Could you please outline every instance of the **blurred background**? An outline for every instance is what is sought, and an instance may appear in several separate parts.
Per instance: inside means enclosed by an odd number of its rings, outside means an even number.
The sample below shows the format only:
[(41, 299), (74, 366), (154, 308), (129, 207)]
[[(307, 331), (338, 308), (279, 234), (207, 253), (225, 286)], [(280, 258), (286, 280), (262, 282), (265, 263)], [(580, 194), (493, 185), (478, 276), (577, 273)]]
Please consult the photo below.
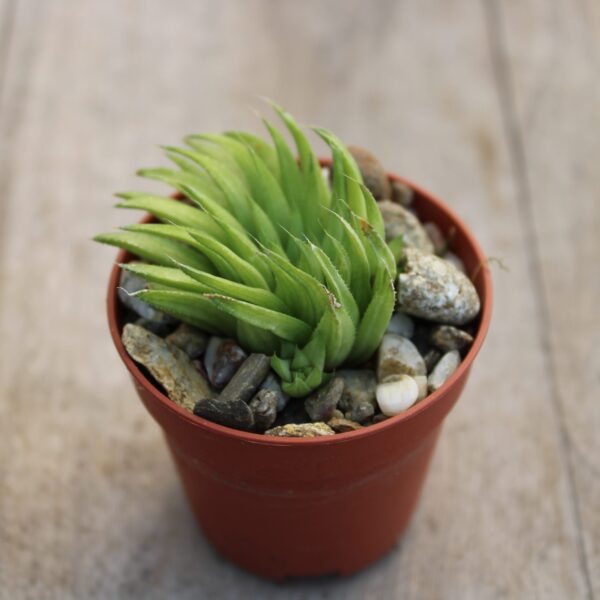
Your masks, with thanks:
[[(311, 1), (227, 0), (0, 0), (0, 598), (316, 598), (591, 598), (600, 596), (600, 240), (600, 4), (592, 0), (533, 0)], [(499, 259), (508, 270), (493, 265), (495, 308), (491, 331), (463, 397), (447, 420), (416, 517), (394, 551), (370, 569), (350, 578), (308, 579), (277, 586), (240, 571), (214, 553), (194, 523), (157, 427), (143, 409), (109, 338), (104, 308), (105, 289), (115, 250), (90, 243), (91, 235), (131, 221), (132, 215), (112, 209), (114, 191), (157, 188), (133, 176), (137, 167), (163, 164), (158, 144), (177, 143), (186, 133), (241, 128), (261, 132), (256, 112), (269, 113), (259, 95), (275, 98), (302, 122), (329, 127), (347, 142), (370, 148), (388, 168), (421, 184), (451, 205), (475, 233), (489, 256)]]

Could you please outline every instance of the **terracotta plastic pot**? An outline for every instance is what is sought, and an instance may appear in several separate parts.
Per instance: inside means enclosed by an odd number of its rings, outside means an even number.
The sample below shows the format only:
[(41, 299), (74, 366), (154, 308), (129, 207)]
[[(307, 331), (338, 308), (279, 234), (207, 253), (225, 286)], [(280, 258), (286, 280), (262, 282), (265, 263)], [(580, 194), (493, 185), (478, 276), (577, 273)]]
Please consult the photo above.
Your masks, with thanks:
[[(247, 570), (275, 580), (295, 576), (352, 573), (375, 561), (392, 547), (407, 525), (417, 503), (432, 454), (444, 419), (459, 397), (468, 378), (470, 368), (483, 343), (490, 322), (492, 303), (492, 286), (484, 255), (475, 239), (459, 218), (438, 199), (404, 179), (391, 175), (416, 190), (415, 206), (422, 220), (436, 222), (443, 231), (456, 230), (453, 249), (463, 260), (481, 297), (482, 307), (474, 343), (459, 368), (442, 388), (402, 414), (359, 431), (318, 438), (277, 438), (238, 431), (212, 423), (187, 412), (172, 402), (152, 384), (126, 352), (121, 341), (122, 316), (116, 293), (120, 274), (118, 266), (113, 267), (108, 290), (108, 315), (110, 330), (117, 349), (130, 374), (141, 399), (163, 430), (191, 506), (204, 533), (219, 552)], [(116, 263), (129, 261), (133, 256), (120, 251)]]

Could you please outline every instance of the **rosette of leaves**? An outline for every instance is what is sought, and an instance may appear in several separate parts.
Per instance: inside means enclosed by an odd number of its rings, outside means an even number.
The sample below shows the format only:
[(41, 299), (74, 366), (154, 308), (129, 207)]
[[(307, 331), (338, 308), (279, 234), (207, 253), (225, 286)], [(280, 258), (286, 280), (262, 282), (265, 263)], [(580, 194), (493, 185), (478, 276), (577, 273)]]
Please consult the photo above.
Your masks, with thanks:
[(302, 397), (321, 385), (337, 367), (363, 364), (376, 350), (391, 318), (395, 296), (396, 259), (384, 240), (383, 218), (372, 195), (363, 184), (360, 171), (344, 144), (333, 133), (321, 128), (313, 128), (332, 150), (332, 181), (330, 186), (304, 133), (289, 113), (274, 107), (294, 141), (295, 151), (291, 149), (281, 132), (265, 119), (272, 144), (244, 131), (186, 136), (187, 148), (164, 147), (175, 168), (140, 169), (139, 174), (174, 187), (189, 202), (138, 192), (116, 194), (123, 200), (116, 206), (150, 212), (158, 222), (131, 225), (118, 232), (98, 235), (95, 240), (126, 249), (144, 260), (121, 265), (149, 282), (148, 288), (137, 293), (138, 297), (162, 311), (213, 334), (234, 338), (247, 350), (272, 355), (272, 367), (281, 379), (283, 388), (290, 396)]

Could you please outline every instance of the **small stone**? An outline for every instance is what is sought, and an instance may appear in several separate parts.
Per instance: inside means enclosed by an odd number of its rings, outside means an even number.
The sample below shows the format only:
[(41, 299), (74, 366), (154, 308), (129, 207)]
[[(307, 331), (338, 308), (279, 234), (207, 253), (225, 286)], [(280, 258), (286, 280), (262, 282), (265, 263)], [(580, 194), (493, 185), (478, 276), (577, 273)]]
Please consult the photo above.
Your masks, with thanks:
[(370, 152), (363, 148), (355, 146), (348, 146), (348, 149), (354, 158), (359, 168), (365, 185), (371, 192), (376, 200), (391, 198), (391, 185), (384, 168), (375, 156)]
[(414, 192), (412, 188), (405, 184), (401, 182), (396, 180), (392, 180), (391, 184), (392, 190), (392, 200), (397, 203), (406, 208), (412, 205), (414, 198)]
[(424, 355), (424, 359), (427, 371), (427, 374), (431, 372), (443, 354), (436, 349), (432, 348)]
[(167, 336), (166, 340), (184, 351), (190, 358), (195, 359), (199, 358), (204, 352), (208, 343), (208, 337), (205, 333), (194, 327), (186, 323), (181, 323), (174, 332)]
[(287, 405), (289, 401), (290, 397), (283, 391), (281, 385), (277, 376), (272, 372), (270, 372), (265, 379), (261, 385), (261, 389), (267, 389), (272, 391), (276, 394), (277, 400), (277, 412), (281, 412)]
[(336, 376), (326, 384), (305, 399), (304, 406), (306, 411), (313, 422), (325, 421), (330, 419), (342, 395), (344, 388), (344, 380)]
[(332, 414), (332, 419), (336, 419), (344, 418), (344, 414), (341, 410), (337, 409), (335, 409)]
[(235, 341), (214, 336), (209, 339), (204, 358), (204, 365), (210, 381), (215, 388), (220, 389), (227, 384), (247, 357), (246, 353), (239, 347)]
[(274, 391), (267, 389), (260, 389), (250, 402), (249, 406), (253, 414), (254, 419), (255, 429), (259, 431), (264, 431), (273, 425), (277, 415), (277, 396)]
[(379, 413), (374, 416), (372, 420), (372, 424), (376, 424), (384, 421), (389, 419), (390, 417), (381, 413)]
[(129, 355), (136, 361), (145, 366), (155, 379), (163, 386), (171, 400), (191, 412), (194, 408), (195, 403), (201, 398), (211, 398), (214, 394), (206, 381), (193, 365), (189, 357), (180, 349), (138, 325), (126, 324), (122, 334), (122, 340)]
[(376, 391), (377, 383), (374, 371), (366, 369), (359, 370), (341, 370), (336, 373), (336, 377), (342, 378), (344, 382), (344, 389), (338, 407), (344, 414), (346, 418), (355, 421), (362, 423), (371, 417), (375, 412), (377, 406), (376, 397)]
[(393, 314), (387, 328), (386, 333), (394, 333), (410, 339), (413, 336), (415, 328), (413, 320), (406, 314), (399, 312)]
[(363, 427), (361, 424), (354, 421), (343, 418), (331, 418), (327, 424), (337, 433), (343, 433), (351, 431), (355, 431)]
[(384, 383), (380, 383), (377, 387), (377, 402), (382, 413), (388, 416), (394, 416), (406, 410), (416, 402), (419, 396), (419, 388), (417, 383), (414, 378), (408, 375), (399, 375), (395, 380)]
[(458, 270), (466, 275), (466, 268), (464, 262), (454, 252), (448, 251), (443, 255), (443, 259), (450, 263)]
[(400, 235), (402, 235), (406, 246), (415, 247), (426, 253), (432, 253), (434, 249), (433, 245), (427, 233), (416, 216), (400, 205), (388, 200), (384, 200), (378, 203), (380, 209), (384, 220), (385, 234), (386, 241), (390, 241)]
[[(133, 322), (135, 324), (155, 334), (162, 338), (172, 332), (177, 325), (177, 322), (167, 315), (164, 315), (164, 319), (151, 320), (141, 317)], [(163, 312), (158, 314), (164, 314)]]
[(233, 376), (222, 391), (219, 397), (220, 400), (240, 400), (246, 403), (251, 399), (266, 377), (270, 368), (270, 358), (263, 354), (253, 353), (239, 367)]
[(413, 378), (417, 384), (419, 392), (417, 400), (417, 403), (427, 397), (428, 393), (428, 380), (427, 376), (423, 375), (419, 375), (417, 376), (413, 376)]
[(435, 255), (442, 255), (447, 251), (448, 243), (444, 235), (439, 227), (436, 223), (432, 222), (427, 222), (422, 225), (428, 235), (433, 245)]
[(173, 325), (176, 321), (174, 318), (156, 309), (133, 294), (147, 288), (147, 281), (136, 274), (130, 271), (123, 269), (120, 276), (119, 287), (117, 290), (118, 297), (121, 303), (141, 317), (149, 322), (161, 325), (169, 324)]
[(424, 253), (411, 246), (404, 249), (405, 263), (402, 271), (398, 277), (398, 306), (400, 310), (411, 315), (438, 322), (455, 325), (464, 325), (473, 319), (480, 311), (480, 301), (476, 290), (471, 281), (450, 263), (434, 255)]
[(439, 389), (456, 370), (460, 364), (461, 360), (460, 353), (456, 349), (443, 355), (428, 378), (428, 388), (430, 393)]
[(434, 328), (431, 334), (431, 343), (437, 348), (443, 352), (448, 352), (454, 350), (462, 350), (468, 347), (472, 344), (473, 338), (470, 334), (453, 326), (445, 325)]
[(212, 422), (240, 430), (250, 431), (254, 424), (254, 420), (252, 411), (246, 403), (240, 400), (223, 400), (218, 398), (216, 399), (202, 399), (195, 404), (193, 411), (195, 415), (202, 417)]
[(301, 438), (335, 435), (334, 430), (325, 423), (321, 422), (315, 423), (293, 424), (282, 425), (265, 431), (265, 435), (284, 437), (303, 437)]
[(383, 337), (378, 352), (377, 375), (377, 379), (379, 383), (383, 383), (388, 380), (394, 379), (396, 376), (405, 374), (410, 375), (425, 375), (426, 371), (425, 364), (421, 355), (414, 344), (407, 338), (399, 335), (386, 333)]

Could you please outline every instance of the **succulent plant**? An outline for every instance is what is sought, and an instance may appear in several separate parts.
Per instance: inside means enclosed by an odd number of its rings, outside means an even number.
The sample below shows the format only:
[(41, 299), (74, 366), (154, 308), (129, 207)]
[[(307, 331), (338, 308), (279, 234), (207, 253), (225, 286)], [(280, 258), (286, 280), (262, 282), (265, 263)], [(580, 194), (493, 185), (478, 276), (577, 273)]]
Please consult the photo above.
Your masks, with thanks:
[(273, 145), (245, 131), (186, 136), (187, 148), (164, 147), (167, 156), (177, 168), (141, 169), (139, 175), (163, 182), (179, 191), (189, 202), (138, 192), (121, 193), (119, 207), (144, 210), (154, 215), (159, 222), (126, 226), (123, 231), (98, 235), (95, 240), (123, 248), (144, 260), (121, 265), (149, 281), (149, 288), (136, 293), (138, 297), (156, 308), (208, 332), (237, 339), (246, 350), (268, 354), (287, 394), (301, 398), (322, 384), (338, 366), (363, 364), (376, 350), (391, 318), (395, 297), (396, 258), (384, 240), (383, 218), (373, 196), (364, 185), (356, 162), (338, 137), (323, 128), (313, 128), (332, 150), (332, 182), (330, 186), (305, 135), (290, 114), (275, 105), (276, 111), (295, 142), (298, 160), (279, 130), (265, 120)]

